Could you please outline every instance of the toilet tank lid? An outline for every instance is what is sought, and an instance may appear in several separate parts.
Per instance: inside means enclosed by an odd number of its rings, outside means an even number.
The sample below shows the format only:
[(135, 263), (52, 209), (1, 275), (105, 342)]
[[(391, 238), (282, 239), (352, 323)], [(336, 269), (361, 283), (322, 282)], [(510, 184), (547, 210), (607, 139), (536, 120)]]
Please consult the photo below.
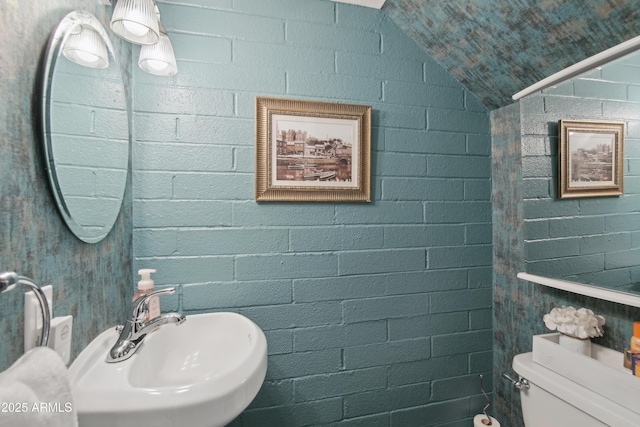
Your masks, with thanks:
[(513, 370), (519, 375), (527, 379), (531, 383), (539, 387), (608, 425), (614, 425), (622, 427), (637, 427), (638, 414), (599, 394), (537, 363), (532, 360), (532, 353), (524, 353), (514, 356), (512, 364)]

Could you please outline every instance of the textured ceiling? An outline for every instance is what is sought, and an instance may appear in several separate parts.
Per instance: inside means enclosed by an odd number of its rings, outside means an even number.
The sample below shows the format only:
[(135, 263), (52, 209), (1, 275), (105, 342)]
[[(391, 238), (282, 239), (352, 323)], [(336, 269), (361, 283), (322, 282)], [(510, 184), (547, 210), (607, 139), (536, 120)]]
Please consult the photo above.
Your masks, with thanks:
[(512, 103), (513, 94), (550, 75), (591, 56), (640, 34), (640, 0), (386, 0), (382, 10), (402, 29), (483, 102), (488, 108), (493, 109)]

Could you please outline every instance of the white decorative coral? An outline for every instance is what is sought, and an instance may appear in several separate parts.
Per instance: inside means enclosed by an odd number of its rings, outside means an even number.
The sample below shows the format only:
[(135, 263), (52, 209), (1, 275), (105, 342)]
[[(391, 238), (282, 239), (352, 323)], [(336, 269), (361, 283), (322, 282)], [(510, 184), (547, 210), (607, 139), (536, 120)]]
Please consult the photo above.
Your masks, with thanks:
[(602, 326), (606, 324), (603, 316), (595, 315), (593, 311), (585, 308), (581, 308), (577, 310), (572, 306), (567, 307), (563, 306), (552, 309), (550, 313), (544, 315), (543, 320), (546, 326), (551, 330), (556, 330), (566, 335), (582, 339), (597, 337), (603, 336), (604, 332)]

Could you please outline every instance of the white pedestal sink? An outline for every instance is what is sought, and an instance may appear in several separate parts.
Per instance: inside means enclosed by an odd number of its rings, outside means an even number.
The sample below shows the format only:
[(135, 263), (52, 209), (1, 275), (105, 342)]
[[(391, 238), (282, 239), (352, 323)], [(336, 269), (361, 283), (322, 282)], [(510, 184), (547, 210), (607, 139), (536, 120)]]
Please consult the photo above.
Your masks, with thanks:
[(264, 381), (267, 365), (267, 344), (263, 331), (250, 320), (240, 314), (226, 312), (189, 315), (183, 325), (165, 325), (147, 336), (138, 351), (130, 359), (115, 363), (105, 362), (106, 354), (120, 335), (113, 329), (107, 330), (94, 339), (83, 351), (69, 368), (70, 379), (75, 408), (78, 413), (79, 424), (84, 427), (138, 427), (142, 426), (169, 427), (177, 426), (202, 427), (223, 426), (239, 415), (255, 397)]

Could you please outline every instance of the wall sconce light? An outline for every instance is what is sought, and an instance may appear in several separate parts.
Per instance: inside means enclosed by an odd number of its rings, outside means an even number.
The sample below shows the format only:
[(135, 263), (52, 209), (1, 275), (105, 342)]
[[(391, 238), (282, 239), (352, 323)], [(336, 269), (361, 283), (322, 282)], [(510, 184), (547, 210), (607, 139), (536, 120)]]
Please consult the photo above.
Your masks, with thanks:
[(159, 31), (158, 20), (156, 12), (156, 7), (153, 0), (118, 0), (115, 6), (110, 24), (112, 31), (124, 39), (135, 44), (145, 45), (157, 43), (159, 39)]
[(177, 73), (177, 64), (171, 43), (161, 23), (159, 9), (153, 0), (111, 0), (116, 2), (110, 25), (113, 32), (122, 38), (132, 43), (142, 45), (138, 64), (141, 69), (151, 74), (162, 76), (170, 76)]
[(77, 23), (69, 32), (66, 40), (63, 45), (63, 53), (66, 58), (80, 65), (92, 68), (101, 69), (107, 68), (109, 64), (107, 48), (101, 36), (93, 28)]
[(177, 74), (177, 66), (172, 46), (170, 41), (163, 27), (160, 25), (160, 40), (155, 44), (142, 46), (140, 53), (138, 64), (141, 69), (151, 74), (162, 76), (169, 76)]

